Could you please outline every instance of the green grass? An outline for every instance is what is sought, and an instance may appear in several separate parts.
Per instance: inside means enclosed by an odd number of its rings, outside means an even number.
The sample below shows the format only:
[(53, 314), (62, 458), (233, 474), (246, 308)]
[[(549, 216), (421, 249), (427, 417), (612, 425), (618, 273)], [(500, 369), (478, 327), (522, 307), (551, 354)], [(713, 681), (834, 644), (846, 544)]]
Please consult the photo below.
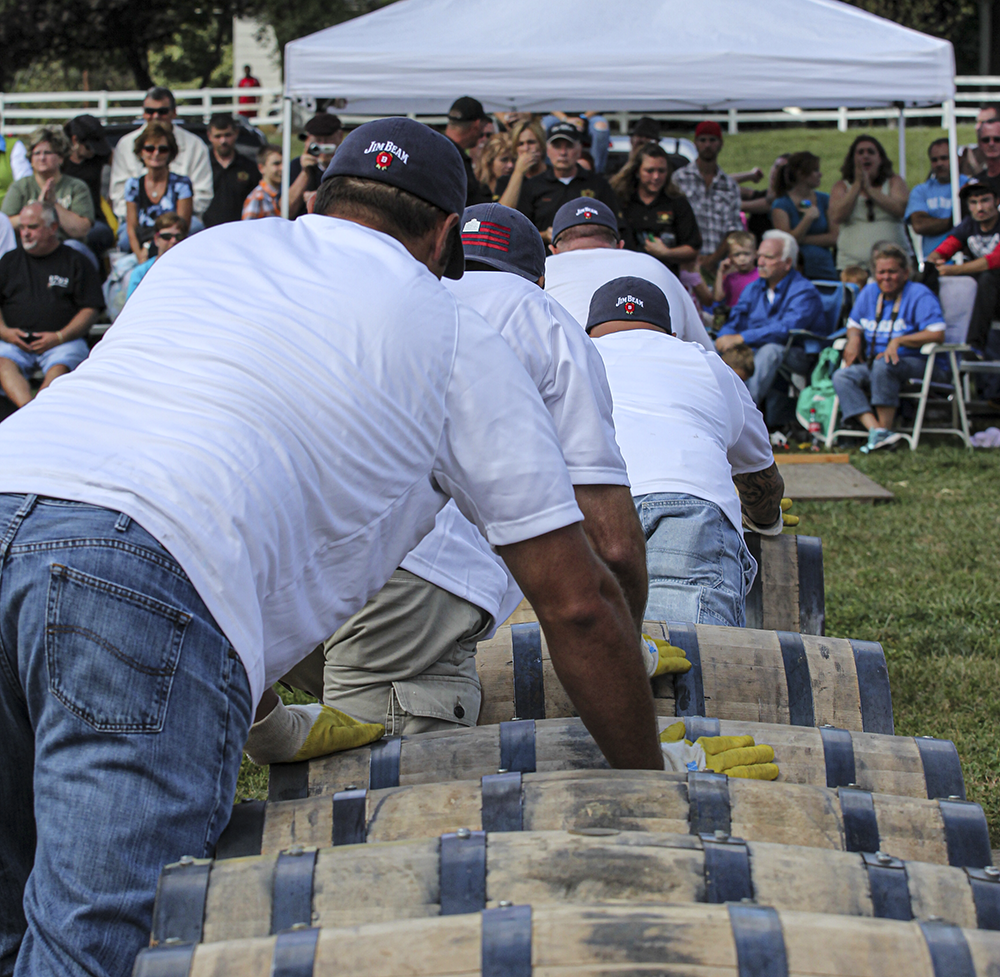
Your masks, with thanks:
[(994, 847), (1000, 847), (1000, 588), (998, 582), (1000, 543), (1000, 451), (969, 452), (944, 442), (925, 444), (915, 453), (905, 450), (866, 457), (853, 452), (852, 461), (858, 469), (895, 493), (895, 501), (873, 506), (855, 502), (797, 503), (795, 510), (802, 518), (801, 531), (823, 539), (828, 635), (881, 641), (887, 656), (897, 735), (931, 735), (955, 741), (961, 758), (969, 799), (981, 803), (986, 812)]

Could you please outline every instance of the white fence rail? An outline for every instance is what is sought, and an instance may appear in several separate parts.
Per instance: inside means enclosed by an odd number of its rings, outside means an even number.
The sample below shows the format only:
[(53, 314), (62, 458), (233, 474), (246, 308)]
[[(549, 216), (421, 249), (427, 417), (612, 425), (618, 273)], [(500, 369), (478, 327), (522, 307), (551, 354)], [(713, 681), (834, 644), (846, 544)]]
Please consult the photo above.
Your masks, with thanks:
[[(14, 136), (27, 134), (40, 124), (63, 121), (86, 111), (107, 124), (121, 124), (140, 119), (143, 91), (95, 91), (91, 92), (0, 93), (0, 134)], [(280, 124), (281, 88), (239, 88), (174, 89), (179, 115), (185, 118), (199, 118), (205, 123), (216, 112), (255, 112), (248, 120), (253, 125)], [(840, 131), (847, 131), (850, 122), (883, 120), (892, 126), (898, 123), (899, 109), (846, 109), (810, 110), (790, 106), (779, 111), (730, 111), (718, 113), (648, 113), (654, 118), (673, 121), (708, 118), (726, 125), (730, 134), (737, 133), (741, 124), (765, 124), (799, 123), (808, 121), (835, 122)], [(956, 121), (974, 120), (981, 102), (1000, 100), (1000, 76), (957, 76)], [(948, 120), (941, 106), (905, 107), (905, 120), (935, 122), (945, 129)], [(638, 113), (613, 113), (609, 117), (623, 133)], [(346, 125), (358, 124), (373, 117), (340, 113)], [(259, 100), (254, 105), (238, 103), (240, 97), (253, 96)], [(444, 123), (444, 116), (425, 116), (426, 121)]]

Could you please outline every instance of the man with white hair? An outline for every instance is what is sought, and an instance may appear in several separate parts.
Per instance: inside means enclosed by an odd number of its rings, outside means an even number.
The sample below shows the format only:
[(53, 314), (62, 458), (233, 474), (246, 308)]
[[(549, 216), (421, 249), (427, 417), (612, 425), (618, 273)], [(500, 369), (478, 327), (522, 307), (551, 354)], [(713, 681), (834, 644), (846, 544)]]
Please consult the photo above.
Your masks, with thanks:
[(757, 262), (760, 278), (746, 287), (715, 342), (719, 354), (742, 343), (754, 350), (754, 373), (746, 382), (754, 402), (761, 407), (783, 364), (796, 373), (809, 372), (809, 358), (803, 349), (793, 346), (785, 349), (791, 330), (807, 330), (824, 336), (827, 331), (820, 294), (813, 284), (797, 270), (798, 244), (791, 234), (776, 229), (765, 233), (759, 249)]

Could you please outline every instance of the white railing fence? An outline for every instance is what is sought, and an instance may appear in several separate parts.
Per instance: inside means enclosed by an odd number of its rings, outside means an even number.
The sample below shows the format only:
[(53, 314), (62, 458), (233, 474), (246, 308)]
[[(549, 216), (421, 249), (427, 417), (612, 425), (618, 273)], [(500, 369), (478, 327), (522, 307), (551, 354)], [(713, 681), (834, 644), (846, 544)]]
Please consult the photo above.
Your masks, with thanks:
[[(62, 122), (84, 112), (94, 115), (106, 124), (123, 124), (139, 119), (145, 92), (140, 91), (18, 93), (0, 92), (0, 133), (6, 136), (22, 135), (47, 122)], [(184, 118), (199, 118), (206, 124), (213, 113), (255, 112), (248, 120), (253, 125), (281, 125), (281, 88), (250, 88), (174, 89), (179, 115)], [(804, 109), (790, 106), (778, 111), (730, 111), (713, 113), (647, 113), (665, 122), (707, 118), (725, 124), (730, 134), (737, 134), (741, 124), (776, 124), (812, 121), (835, 122), (839, 131), (847, 131), (850, 122), (883, 120), (894, 127), (899, 119), (899, 109)], [(1000, 100), (1000, 76), (957, 76), (956, 121), (974, 120), (981, 102)], [(946, 111), (939, 105), (904, 108), (905, 119), (948, 127)], [(609, 117), (621, 133), (627, 131), (630, 121), (642, 113), (613, 113)], [(342, 112), (341, 117), (347, 125), (359, 124), (373, 117)], [(254, 96), (257, 104), (239, 104), (240, 96)], [(444, 116), (420, 116), (427, 121), (444, 123)]]

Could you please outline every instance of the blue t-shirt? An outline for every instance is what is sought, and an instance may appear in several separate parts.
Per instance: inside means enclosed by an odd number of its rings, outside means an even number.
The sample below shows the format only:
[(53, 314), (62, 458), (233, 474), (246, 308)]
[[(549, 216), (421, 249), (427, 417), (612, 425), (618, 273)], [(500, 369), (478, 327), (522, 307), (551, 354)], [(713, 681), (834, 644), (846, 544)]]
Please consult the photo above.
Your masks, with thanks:
[(143, 176), (131, 178), (126, 181), (124, 196), (125, 201), (137, 204), (140, 242), (145, 243), (152, 239), (155, 221), (162, 213), (177, 212), (177, 201), (193, 197), (193, 190), (190, 178), (169, 171), (166, 189), (160, 200), (155, 203), (151, 202), (146, 195)]
[[(952, 196), (950, 183), (941, 183), (932, 176), (924, 182), (915, 186), (910, 193), (904, 219), (908, 221), (913, 212), (923, 212), (934, 218), (952, 218)], [(940, 235), (921, 237), (923, 259), (946, 239), (948, 231)], [(963, 186), (970, 178), (965, 175), (959, 175), (959, 187)]]
[[(892, 314), (895, 301), (885, 299), (876, 325), (876, 313), (881, 293), (877, 284), (873, 282), (863, 288), (853, 306), (848, 321), (848, 328), (862, 329), (864, 335), (863, 358), (867, 360), (884, 351), (891, 339), (928, 329), (944, 331), (945, 325), (942, 311), (937, 297), (924, 285), (908, 281), (902, 290), (898, 313), (894, 320)], [(917, 348), (900, 346), (897, 351), (900, 357), (918, 357), (922, 355)], [(874, 350), (871, 344), (874, 336)]]
[[(807, 278), (814, 280), (840, 281), (833, 258), (832, 249), (814, 244), (800, 244), (799, 248), (803, 261), (803, 272)], [(827, 215), (829, 200), (829, 195), (823, 192), (815, 191), (809, 199), (814, 201), (821, 214), (810, 225), (808, 236), (828, 233), (829, 223)], [(773, 208), (780, 209), (788, 215), (793, 230), (801, 220), (802, 212), (790, 197), (782, 196), (774, 201)]]

